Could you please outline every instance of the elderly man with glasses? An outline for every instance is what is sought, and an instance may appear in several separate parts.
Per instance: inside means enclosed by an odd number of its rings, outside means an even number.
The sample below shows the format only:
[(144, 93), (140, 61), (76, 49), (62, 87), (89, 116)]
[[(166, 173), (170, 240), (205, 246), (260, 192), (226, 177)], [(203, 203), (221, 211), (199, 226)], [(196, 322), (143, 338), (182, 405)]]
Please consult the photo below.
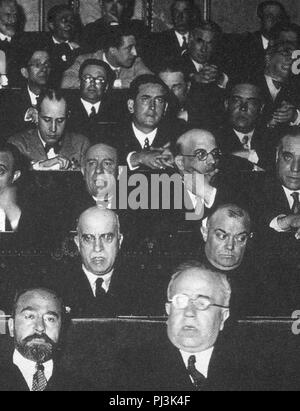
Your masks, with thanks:
[(160, 334), (157, 344), (153, 343), (148, 347), (143, 347), (131, 354), (127, 352), (123, 357), (124, 371), (124, 380), (123, 387), (129, 390), (178, 391), (224, 391), (253, 390), (265, 388), (264, 377), (258, 367), (259, 350), (254, 354), (235, 333), (233, 329), (228, 332), (222, 332), (230, 314), (231, 287), (225, 275), (197, 261), (190, 261), (182, 264), (175, 270), (168, 287), (166, 310), (168, 316), (167, 325), (167, 339)]

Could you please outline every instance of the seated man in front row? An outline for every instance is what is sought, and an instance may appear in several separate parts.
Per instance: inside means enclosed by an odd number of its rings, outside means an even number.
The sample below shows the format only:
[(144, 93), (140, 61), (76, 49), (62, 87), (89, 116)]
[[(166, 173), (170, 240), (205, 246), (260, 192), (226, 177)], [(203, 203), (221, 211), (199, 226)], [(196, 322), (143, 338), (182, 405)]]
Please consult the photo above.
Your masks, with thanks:
[(81, 161), (83, 156), (90, 144), (88, 139), (83, 135), (72, 133), (65, 131), (67, 120), (68, 110), (66, 101), (61, 92), (53, 90), (47, 90), (40, 95), (37, 109), (38, 113), (37, 128), (23, 132), (10, 137), (9, 142), (15, 145), (21, 153), (30, 159), (32, 166), (34, 170), (80, 170)]
[[(135, 349), (133, 353), (127, 352), (122, 359), (122, 373), (118, 372), (117, 379), (121, 375), (124, 380), (119, 388), (128, 390), (155, 391), (214, 391), (249, 390), (262, 389), (264, 380), (268, 381), (260, 372), (259, 363), (252, 362), (249, 349), (244, 350), (240, 340), (236, 340), (237, 336), (230, 337), (228, 332), (224, 335), (220, 335), (229, 316), (230, 306), (231, 288), (225, 275), (198, 262), (188, 262), (180, 265), (176, 270), (169, 284), (166, 311), (168, 315), (167, 328), (168, 338), (160, 338), (155, 345)], [(257, 359), (257, 349), (252, 358)]]
[(66, 316), (63, 304), (60, 298), (51, 290), (37, 288), (24, 290), (18, 293), (15, 299), (13, 310), (13, 314), (9, 321), (9, 331), (14, 343), (14, 348), (9, 345), (10, 357), (1, 358), (0, 371), (0, 391), (82, 391), (90, 389), (90, 385), (85, 384), (76, 376), (72, 375), (63, 368), (55, 356), (57, 352), (61, 334), (65, 325)]

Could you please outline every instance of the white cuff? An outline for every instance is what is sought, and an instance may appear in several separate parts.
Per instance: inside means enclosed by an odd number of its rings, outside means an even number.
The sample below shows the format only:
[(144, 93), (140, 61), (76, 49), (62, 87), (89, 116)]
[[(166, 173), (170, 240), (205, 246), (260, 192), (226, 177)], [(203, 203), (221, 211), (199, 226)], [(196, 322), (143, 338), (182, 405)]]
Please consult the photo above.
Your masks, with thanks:
[(259, 158), (256, 151), (254, 150), (250, 150), (249, 154), (248, 159), (251, 163), (257, 164), (259, 162)]
[(300, 110), (297, 109), (297, 117), (295, 121), (296, 122), (291, 122), (290, 125), (294, 126), (298, 126), (300, 123)]
[(227, 85), (229, 81), (229, 77), (224, 73), (222, 73), (222, 77), (223, 77), (219, 83), (218, 86), (219, 87), (223, 89), (226, 89)]
[(213, 188), (213, 190), (208, 202), (205, 199), (204, 203), (206, 207), (210, 209), (211, 208), (213, 207), (217, 193), (217, 189), (215, 188)]
[(270, 224), (270, 228), (271, 228), (276, 231), (279, 232), (287, 232), (290, 230), (284, 230), (280, 228), (278, 221), (281, 218), (286, 217), (286, 215), (280, 215), (278, 216), (272, 220)]
[(132, 152), (130, 153), (129, 153), (126, 160), (130, 170), (133, 171), (139, 169), (139, 167), (133, 167), (131, 163), (131, 159), (132, 155), (136, 153), (137, 152)]

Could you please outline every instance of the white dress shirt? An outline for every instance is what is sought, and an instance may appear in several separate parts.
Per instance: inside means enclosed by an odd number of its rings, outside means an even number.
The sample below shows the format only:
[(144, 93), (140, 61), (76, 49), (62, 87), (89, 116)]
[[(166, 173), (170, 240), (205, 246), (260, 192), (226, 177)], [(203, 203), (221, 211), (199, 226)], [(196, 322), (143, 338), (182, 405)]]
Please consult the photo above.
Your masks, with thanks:
[(195, 195), (195, 194), (188, 190), (187, 191), (190, 198), (193, 206), (195, 211), (198, 205), (198, 200), (202, 200), (201, 201), (203, 205), (204, 206), (210, 209), (213, 205), (214, 204), (217, 192), (217, 189), (215, 188), (214, 187), (211, 195), (208, 202), (207, 199), (205, 199)]
[(252, 144), (251, 146), (253, 136), (254, 134), (254, 130), (248, 133), (243, 133), (239, 132), (236, 130), (234, 130), (234, 132), (239, 139), (242, 145), (244, 145), (243, 141), (244, 137), (248, 136), (247, 150), (249, 151), (248, 160), (249, 161), (255, 164), (256, 164), (259, 162), (259, 158), (257, 152), (253, 149), (252, 148)]
[[(41, 170), (45, 170), (45, 168), (40, 166), (40, 161), (39, 161), (35, 163), (32, 163), (33, 170), (37, 171)], [(58, 156), (56, 155), (53, 148), (51, 148), (47, 154), (47, 159), (52, 159)], [(58, 163), (50, 168), (47, 168), (47, 170), (57, 171), (60, 170), (60, 166)], [(43, 146), (44, 147), (46, 147), (46, 144), (40, 135), (40, 133), (38, 130), (38, 135)]]
[(96, 114), (98, 113), (100, 108), (101, 102), (102, 101), (96, 102), (98, 103), (93, 104), (81, 98), (81, 101), (88, 115), (89, 116), (90, 116), (92, 112), (92, 109), (94, 106)]
[(6, 226), (6, 215), (5, 211), (1, 208), (0, 209), (0, 232), (5, 232)]
[(187, 44), (189, 41), (189, 37), (190, 35), (188, 31), (187, 33), (183, 35), (176, 31), (175, 30), (175, 34), (177, 38), (179, 44), (182, 49), (184, 43), (184, 39), (186, 39)]
[[(30, 391), (32, 391), (33, 380), (33, 376), (34, 376), (37, 370), (36, 369), (36, 363), (32, 361), (27, 359), (20, 354), (19, 351), (15, 350), (13, 356), (13, 364), (17, 366), (22, 374), (27, 384)], [(50, 380), (53, 374), (53, 369), (54, 367), (53, 360), (51, 360), (43, 364), (44, 368), (44, 373), (47, 380), (48, 381)]]
[(68, 41), (63, 41), (61, 42), (57, 40), (53, 35), (52, 37), (52, 41), (53, 39), (54, 44), (67, 44), (72, 51), (74, 50), (74, 48), (70, 42)]
[(281, 90), (281, 88), (279, 89), (276, 88), (273, 82), (273, 78), (268, 75), (265, 75), (265, 76), (269, 91), (271, 95), (274, 102)]
[[(188, 361), (190, 357), (190, 356), (194, 355), (196, 357), (196, 361), (195, 366), (197, 370), (198, 371), (207, 379), (208, 375), (209, 366), (214, 349), (214, 347), (199, 353), (190, 353), (180, 350), (185, 366), (188, 368)], [(190, 376), (191, 380), (193, 379)]]
[[(134, 134), (138, 141), (142, 149), (144, 148), (146, 139), (150, 140), (149, 141), (149, 146), (151, 147), (157, 134), (158, 129), (157, 128), (151, 132), (147, 134), (144, 133), (137, 128), (133, 122), (132, 126)], [(132, 171), (137, 169), (140, 167), (133, 167), (131, 163), (131, 159), (132, 155), (136, 152), (131, 152), (127, 157), (127, 162), (129, 167)]]
[(265, 50), (267, 49), (269, 45), (269, 41), (265, 36), (261, 35), (262, 42), (264, 50)]
[(88, 271), (84, 265), (82, 265), (82, 268), (89, 282), (93, 293), (96, 298), (96, 283), (99, 278), (102, 278), (103, 280), (102, 288), (106, 293), (108, 292), (111, 281), (112, 273), (113, 275), (113, 270), (109, 273), (100, 277)]
[[(292, 196), (292, 194), (296, 192), (299, 193), (299, 197), (300, 195), (300, 190), (290, 190), (287, 188), (283, 186), (282, 186), (289, 204), (290, 210), (292, 210), (294, 204), (294, 200)], [(285, 232), (285, 230), (282, 230), (279, 225), (278, 222), (279, 219), (287, 216), (285, 214), (281, 214), (272, 220), (269, 227), (278, 232)]]
[(37, 102), (38, 102), (39, 95), (34, 94), (30, 89), (28, 85), (27, 88), (31, 102), (31, 103), (33, 107), (37, 106)]

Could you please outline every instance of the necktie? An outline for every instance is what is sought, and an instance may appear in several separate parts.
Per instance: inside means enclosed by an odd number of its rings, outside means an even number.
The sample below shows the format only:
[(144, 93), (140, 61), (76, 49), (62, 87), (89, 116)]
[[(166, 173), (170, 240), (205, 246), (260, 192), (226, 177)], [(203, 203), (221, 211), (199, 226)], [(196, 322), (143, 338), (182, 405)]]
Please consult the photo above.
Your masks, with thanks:
[(150, 142), (148, 138), (146, 138), (144, 142), (144, 146), (143, 149), (145, 150), (149, 150), (150, 148)]
[(106, 293), (102, 286), (104, 281), (102, 278), (98, 278), (96, 282), (96, 299), (103, 300), (103, 299), (106, 295)]
[(242, 139), (243, 148), (246, 150), (249, 150), (250, 149), (249, 144), (249, 140), (250, 140), (249, 136), (245, 135)]
[(33, 377), (32, 391), (44, 391), (46, 388), (48, 383), (44, 373), (44, 368), (43, 364), (36, 363), (36, 370), (37, 370)]
[(297, 192), (295, 192), (291, 194), (292, 197), (294, 201), (292, 208), (292, 214), (300, 214), (300, 208), (299, 193)]
[(183, 43), (181, 48), (182, 52), (186, 51), (188, 48), (188, 41), (186, 36), (183, 36)]
[(121, 79), (120, 78), (121, 69), (119, 68), (117, 69), (115, 69), (116, 79), (117, 80)]
[(195, 368), (196, 359), (195, 355), (193, 355), (189, 357), (188, 362), (188, 366), (187, 371), (188, 369), (189, 374), (192, 378), (194, 383), (194, 385), (197, 391), (201, 391), (204, 387), (206, 380), (206, 378)]
[(51, 149), (53, 149), (55, 154), (58, 154), (60, 150), (61, 146), (60, 142), (57, 142), (57, 143), (53, 145), (47, 144), (46, 143), (45, 150), (46, 154), (48, 154)]
[(272, 80), (274, 85), (277, 90), (280, 90), (282, 87), (282, 83), (278, 81), (274, 80)]
[(92, 119), (94, 119), (96, 116), (97, 115), (96, 110), (94, 106), (92, 106), (89, 118)]

